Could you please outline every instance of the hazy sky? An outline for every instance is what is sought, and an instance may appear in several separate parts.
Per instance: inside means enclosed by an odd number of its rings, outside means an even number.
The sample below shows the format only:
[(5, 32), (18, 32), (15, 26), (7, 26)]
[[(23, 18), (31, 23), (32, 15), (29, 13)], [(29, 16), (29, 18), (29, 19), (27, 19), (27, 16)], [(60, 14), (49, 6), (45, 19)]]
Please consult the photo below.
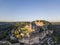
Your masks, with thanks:
[(27, 21), (40, 20), (54, 21), (60, 21), (60, 0), (0, 0), (0, 21)]

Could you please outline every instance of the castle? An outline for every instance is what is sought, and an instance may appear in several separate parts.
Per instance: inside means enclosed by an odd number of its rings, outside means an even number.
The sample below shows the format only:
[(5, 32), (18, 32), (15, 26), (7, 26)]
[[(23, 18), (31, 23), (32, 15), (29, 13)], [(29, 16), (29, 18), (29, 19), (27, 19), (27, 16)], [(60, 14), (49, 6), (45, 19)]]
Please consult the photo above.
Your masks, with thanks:
[(41, 21), (39, 20), (38, 20), (28, 23), (25, 24), (24, 28), (28, 29), (29, 33), (26, 34), (27, 37), (26, 38), (22, 32), (23, 39), (22, 37), (21, 41), (19, 38), (19, 42), (21, 42), (27, 44), (31, 44), (31, 45), (35, 43), (40, 43), (40, 39), (41, 40), (45, 39), (43, 38), (46, 37), (47, 34), (52, 34), (53, 32), (53, 30), (48, 30), (47, 26)]

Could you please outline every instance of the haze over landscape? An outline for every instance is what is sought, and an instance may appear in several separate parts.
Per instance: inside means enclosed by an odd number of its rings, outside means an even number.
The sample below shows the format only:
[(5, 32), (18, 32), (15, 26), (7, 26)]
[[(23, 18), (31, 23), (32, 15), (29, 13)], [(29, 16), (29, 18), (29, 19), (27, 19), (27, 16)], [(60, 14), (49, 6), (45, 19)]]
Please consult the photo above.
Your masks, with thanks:
[(0, 21), (29, 21), (38, 20), (36, 19), (41, 20), (54, 21), (59, 21), (60, 23), (60, 0), (0, 0)]

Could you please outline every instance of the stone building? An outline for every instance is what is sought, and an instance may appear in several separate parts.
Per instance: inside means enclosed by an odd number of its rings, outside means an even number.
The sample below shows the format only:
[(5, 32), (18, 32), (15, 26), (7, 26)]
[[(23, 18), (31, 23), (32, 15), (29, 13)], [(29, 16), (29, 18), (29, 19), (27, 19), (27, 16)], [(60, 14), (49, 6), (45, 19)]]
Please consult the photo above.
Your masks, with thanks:
[[(19, 42), (25, 43), (24, 43), (29, 45), (29, 44), (31, 45), (35, 43), (40, 43), (40, 40), (42, 40), (44, 37), (46, 37), (47, 34), (52, 34), (53, 33), (53, 30), (48, 30), (46, 25), (42, 22), (40, 20), (37, 20), (30, 23), (27, 23), (25, 24), (24, 28), (27, 28), (30, 31), (29, 34), (27, 34), (28, 35), (28, 37), (23, 37), (21, 40), (19, 39)], [(39, 40), (39, 39), (41, 39)]]

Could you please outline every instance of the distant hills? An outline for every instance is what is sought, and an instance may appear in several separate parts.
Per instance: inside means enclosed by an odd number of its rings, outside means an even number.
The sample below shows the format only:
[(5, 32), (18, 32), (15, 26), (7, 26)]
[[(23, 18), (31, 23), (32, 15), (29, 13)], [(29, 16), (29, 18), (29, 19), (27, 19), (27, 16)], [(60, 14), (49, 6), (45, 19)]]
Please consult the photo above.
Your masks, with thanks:
[(60, 22), (51, 22), (51, 24), (56, 25), (60, 25)]
[[(0, 22), (0, 25), (9, 24), (15, 24), (20, 22)], [(52, 24), (55, 25), (60, 25), (60, 22), (52, 22), (48, 21)], [(43, 20), (39, 20), (43, 22), (49, 22), (44, 20)]]

